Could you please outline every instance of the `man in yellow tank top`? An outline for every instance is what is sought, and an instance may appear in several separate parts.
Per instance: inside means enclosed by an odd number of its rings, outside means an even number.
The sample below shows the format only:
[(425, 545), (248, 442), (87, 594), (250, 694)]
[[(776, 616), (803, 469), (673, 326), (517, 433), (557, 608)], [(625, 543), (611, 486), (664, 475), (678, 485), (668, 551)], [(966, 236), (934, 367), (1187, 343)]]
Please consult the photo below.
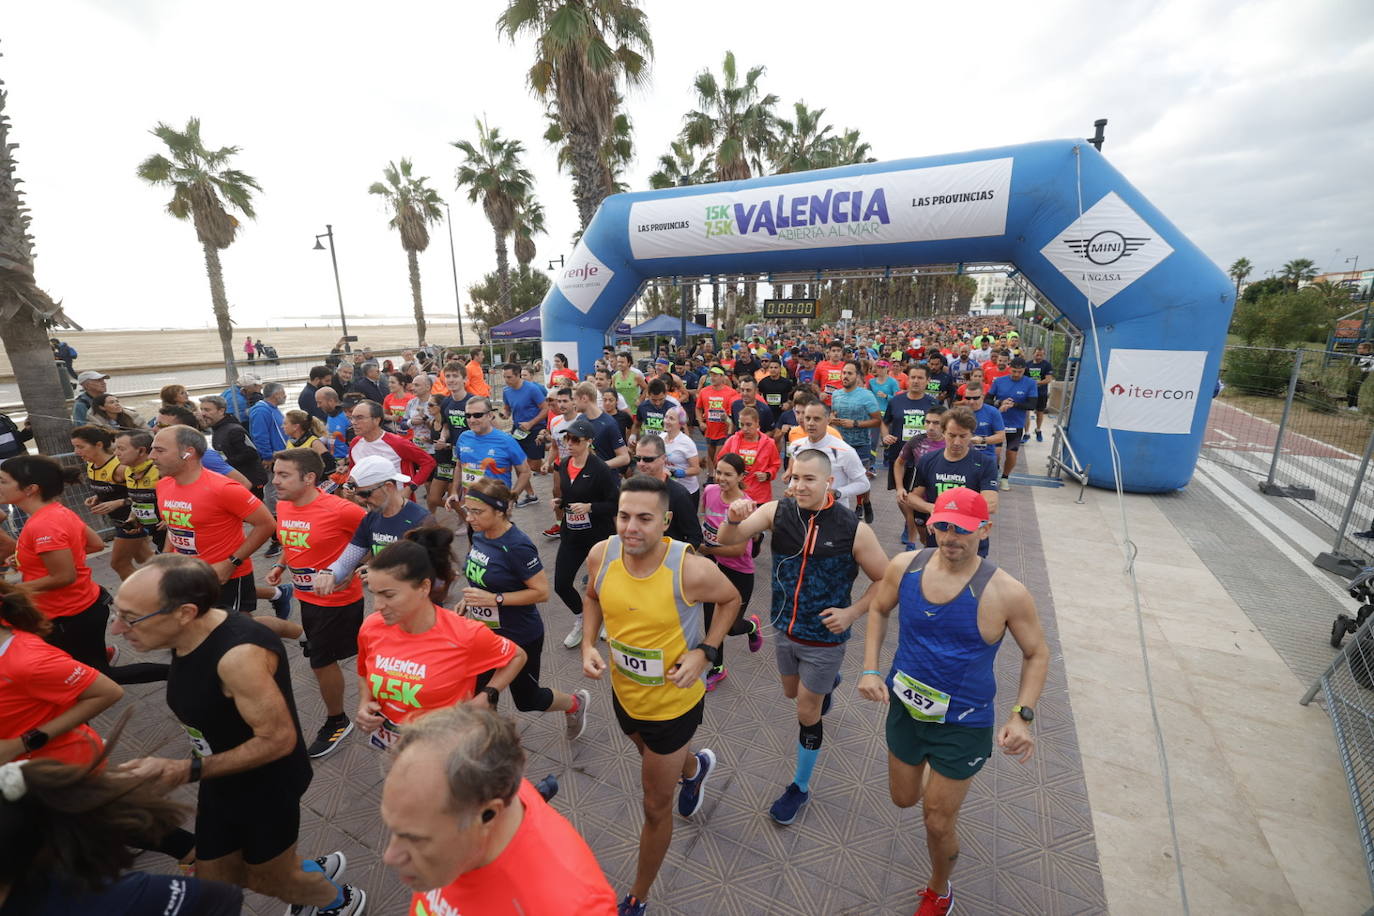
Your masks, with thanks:
[[(595, 643), (603, 619), (610, 649), (613, 708), (622, 731), (632, 740), (641, 756), (645, 819), (641, 832), (636, 881), (619, 905), (619, 916), (644, 916), (646, 898), (672, 839), (672, 791), (679, 783), (678, 812), (688, 818), (701, 807), (706, 782), (717, 764), (711, 749), (688, 753), (688, 745), (703, 718), (705, 689), (702, 679), (707, 669), (718, 662), (720, 645), (739, 610), (740, 594), (714, 563), (693, 553), (688, 545), (663, 537), (671, 518), (665, 481), (637, 475), (626, 481), (620, 492), (616, 535), (594, 546), (588, 558), (589, 582), (584, 600), (582, 653), (584, 674), (598, 680), (608, 668)], [(706, 600), (717, 604), (710, 633), (703, 633), (702, 605)]]

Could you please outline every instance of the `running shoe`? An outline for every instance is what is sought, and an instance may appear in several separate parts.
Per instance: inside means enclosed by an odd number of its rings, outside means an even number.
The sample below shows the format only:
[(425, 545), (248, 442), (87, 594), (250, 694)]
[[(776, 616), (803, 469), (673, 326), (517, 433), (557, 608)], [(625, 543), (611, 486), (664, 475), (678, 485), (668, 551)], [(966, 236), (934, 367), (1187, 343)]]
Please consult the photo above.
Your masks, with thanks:
[(533, 505), (539, 501), (537, 495), (531, 494), (527, 494), (517, 499), (516, 504), (517, 508)]
[(1013, 487), (1007, 476), (1001, 477), (999, 488), (1003, 491), (1008, 491)]
[[(323, 856), (317, 857), (312, 860), (330, 881), (337, 883), (343, 879), (348, 863), (346, 855), (341, 851), (336, 851)], [(303, 863), (303, 867), (308, 867), (308, 863)]]
[(1369, 529), (1369, 530), (1353, 533), (1352, 537), (1363, 539), (1374, 539), (1374, 528)]
[(780, 797), (774, 802), (769, 811), (770, 816), (779, 824), (786, 825), (793, 823), (801, 809), (809, 801), (809, 792), (802, 791), (795, 782), (789, 784)]
[(1041, 430), (1037, 429), (1035, 432), (1035, 438), (1037, 442), (1043, 442), (1043, 434)]
[(556, 522), (549, 528), (542, 532), (545, 537), (549, 539), (559, 539), (561, 536), (561, 524)]
[(309, 757), (317, 759), (328, 756), (342, 746), (342, 741), (354, 728), (353, 722), (345, 716), (340, 716), (336, 718), (327, 718), (317, 734), (316, 738), (310, 745), (307, 752)]
[(579, 616), (575, 618), (574, 626), (564, 639), (563, 644), (566, 648), (572, 649), (576, 648), (581, 644), (583, 636), (583, 619)]
[(270, 603), (274, 610), (275, 615), (280, 619), (289, 619), (291, 611), (291, 603), (294, 593), (294, 585), (287, 583), (279, 587), (279, 596), (271, 599)]
[(574, 740), (580, 737), (585, 730), (587, 722), (587, 713), (590, 700), (590, 692), (584, 688), (574, 692), (574, 696), (578, 702), (577, 712), (565, 713), (565, 729), (566, 737), (570, 740)]
[(683, 779), (679, 781), (678, 813), (685, 818), (690, 817), (699, 810), (703, 802), (705, 785), (716, 765), (716, 755), (707, 747), (695, 753), (698, 763), (697, 774), (690, 779)]
[(118, 645), (110, 645), (106, 647), (105, 652), (108, 666), (114, 666), (119, 656), (120, 652)]
[(618, 904), (617, 916), (645, 916), (647, 909), (647, 902), (640, 901), (632, 895), (628, 895)]
[(916, 545), (904, 535), (901, 537), (901, 543), (904, 549), (908, 551), (916, 549)]
[(920, 905), (914, 916), (945, 916), (951, 912), (954, 900), (952, 890), (952, 883), (948, 887), (948, 892), (945, 896), (941, 896), (928, 887), (923, 889), (920, 894)]
[(831, 692), (824, 695), (821, 711), (822, 716), (826, 715), (831, 708), (832, 702), (833, 690), (839, 687), (842, 681), (842, 674), (837, 674), (834, 681)]
[(535, 786), (536, 790), (546, 802), (556, 796), (559, 790), (559, 784), (555, 775), (551, 774), (542, 779)]
[(264, 554), (264, 558), (272, 558), (278, 556), (281, 552), (282, 547), (279, 541), (274, 538), (274, 539), (270, 541)]
[(762, 647), (764, 642), (764, 638), (761, 632), (761, 619), (756, 615), (750, 615), (749, 619), (753, 625), (753, 631), (748, 634), (748, 644), (750, 653), (757, 653)]
[(705, 691), (712, 692), (721, 682), (727, 678), (728, 674), (727, 670), (723, 667), (709, 669), (705, 679)]

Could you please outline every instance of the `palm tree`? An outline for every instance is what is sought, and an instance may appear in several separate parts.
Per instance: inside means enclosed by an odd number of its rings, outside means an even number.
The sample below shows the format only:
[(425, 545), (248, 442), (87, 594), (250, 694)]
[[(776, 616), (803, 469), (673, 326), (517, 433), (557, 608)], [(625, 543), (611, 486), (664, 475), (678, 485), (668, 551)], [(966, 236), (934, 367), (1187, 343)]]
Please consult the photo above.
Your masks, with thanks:
[(670, 152), (659, 157), (659, 168), (650, 175), (648, 180), (651, 188), (658, 189), (687, 185), (701, 184), (712, 180), (709, 161), (697, 159), (693, 149), (683, 138), (670, 143)]
[(35, 283), (33, 240), (28, 232), (30, 220), (20, 192), (12, 146), (8, 138), (9, 121), (4, 112), (7, 95), (0, 80), (0, 320), (0, 334), (41, 452), (54, 455), (70, 450), (64, 401), (69, 392), (65, 374), (60, 378), (55, 371), (53, 353), (47, 338), (49, 326), (75, 327), (62, 312), (60, 305)]
[(804, 101), (797, 101), (793, 106), (795, 117), (791, 120), (779, 117), (776, 122), (775, 142), (769, 153), (773, 173), (778, 174), (811, 170), (833, 165), (833, 148), (838, 138), (831, 135), (832, 125), (821, 123), (826, 109), (809, 109)]
[(1299, 286), (1305, 281), (1310, 281), (1318, 274), (1314, 263), (1311, 259), (1299, 258), (1290, 261), (1284, 264), (1280, 271), (1280, 277), (1286, 282), (1290, 283), (1295, 288)]
[(237, 376), (232, 339), (233, 332), (218, 252), (233, 243), (240, 223), (226, 208), (232, 208), (249, 218), (255, 217), (251, 195), (262, 188), (254, 178), (241, 171), (229, 167), (230, 160), (240, 152), (240, 147), (227, 146), (212, 150), (207, 148), (201, 138), (199, 118), (191, 117), (181, 132), (160, 121), (151, 132), (165, 144), (171, 155), (170, 159), (159, 153), (148, 157), (138, 167), (136, 175), (151, 185), (173, 189), (166, 211), (177, 219), (192, 221), (203, 249), (214, 311), (224, 356), (227, 382), (232, 385)]
[(749, 69), (741, 82), (733, 52), (726, 51), (722, 70), (723, 80), (718, 80), (709, 69), (701, 71), (693, 81), (698, 97), (698, 108), (687, 114), (683, 135), (690, 145), (714, 151), (716, 180), (724, 181), (750, 178), (756, 170), (763, 171), (762, 157), (774, 144), (774, 108), (778, 101), (777, 95), (761, 95), (758, 83), (767, 69), (762, 65)]
[(1253, 269), (1252, 265), (1248, 258), (1242, 257), (1236, 260), (1230, 267), (1228, 271), (1229, 276), (1233, 279), (1236, 285), (1236, 299), (1239, 300), (1241, 283), (1251, 274)]
[(428, 226), (438, 222), (442, 215), (441, 207), (443, 203), (436, 190), (424, 186), (428, 178), (412, 176), (412, 161), (403, 157), (398, 165), (390, 161), (384, 170), (384, 182), (374, 182), (369, 188), (369, 193), (382, 197), (393, 214), (388, 226), (399, 231), (401, 244), (407, 256), (418, 342), (426, 340), (426, 323), (423, 309), (418, 254), (426, 250), (430, 241)]
[(516, 212), (513, 225), (514, 247), (516, 258), (519, 265), (528, 266), (536, 256), (537, 252), (533, 237), (546, 232), (543, 206), (530, 195), (522, 203)]
[(523, 32), (535, 36), (535, 59), (526, 79), (534, 95), (554, 105), (571, 152), (574, 193), (582, 229), (586, 228), (601, 201), (609, 194), (601, 154), (605, 140), (612, 132), (620, 85), (639, 86), (648, 80), (648, 60), (654, 52), (646, 15), (633, 0), (511, 0), (497, 21), (498, 32), (513, 40)]
[(862, 140), (859, 129), (849, 128), (835, 139), (828, 149), (829, 157), (828, 165), (834, 166), (854, 164), (876, 162), (876, 158), (872, 156), (870, 144)]
[[(612, 119), (610, 128), (603, 140), (599, 154), (601, 174), (606, 196), (628, 190), (621, 177), (634, 158), (633, 127), (631, 120), (625, 112), (617, 110)], [(545, 142), (557, 147), (557, 163), (560, 170), (573, 171), (573, 152), (556, 111), (551, 107), (545, 111), (548, 124), (544, 136)], [(624, 101), (617, 97), (617, 106)]]
[(493, 228), (501, 302), (510, 302), (510, 272), (506, 237), (513, 232), (517, 211), (532, 192), (533, 176), (519, 162), (524, 147), (518, 140), (501, 138), (499, 128), (490, 128), (484, 119), (477, 121), (478, 139), (476, 144), (466, 140), (455, 141), (451, 144), (463, 152), (466, 161), (456, 169), (457, 188), (467, 187), (469, 202), (481, 201), (484, 213)]

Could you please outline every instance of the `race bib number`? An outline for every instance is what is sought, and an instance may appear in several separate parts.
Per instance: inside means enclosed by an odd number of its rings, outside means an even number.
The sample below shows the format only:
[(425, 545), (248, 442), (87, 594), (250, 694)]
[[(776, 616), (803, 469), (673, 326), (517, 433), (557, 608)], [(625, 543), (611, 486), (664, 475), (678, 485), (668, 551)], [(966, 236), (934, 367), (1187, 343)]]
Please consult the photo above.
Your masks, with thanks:
[(522, 440), (529, 436), (530, 430), (517, 425), (513, 430), (512, 436), (518, 441)]
[(702, 519), (702, 531), (704, 543), (710, 546), (719, 546), (719, 527), (715, 524), (708, 520)]
[(708, 409), (707, 413), (708, 421), (714, 423), (725, 422), (725, 411), (721, 409)]
[(150, 503), (143, 503), (135, 502), (132, 507), (132, 511), (135, 518), (141, 523), (149, 525), (155, 525), (158, 520), (158, 516), (156, 506)]
[(494, 629), (499, 628), (500, 624), (498, 609), (496, 607), (468, 606), (467, 609), (469, 616), (474, 620)]
[(903, 424), (901, 436), (903, 441), (909, 440), (920, 432), (924, 430), (924, 413), (905, 413), (903, 417)]
[(454, 474), (455, 465), (451, 462), (446, 463), (437, 463), (435, 474), (437, 478), (451, 480)]
[(369, 738), (370, 745), (380, 750), (387, 750), (400, 738), (399, 727), (388, 719), (382, 716), (382, 723), (379, 727)]
[(479, 480), (483, 475), (480, 468), (464, 464), (461, 469), (461, 483), (465, 486), (470, 486)]
[(765, 394), (766, 403), (774, 407), (782, 405), (782, 397), (780, 393)]
[(207, 757), (214, 753), (208, 742), (200, 730), (187, 725), (183, 725), (190, 741), (192, 752), (196, 757), (201, 758)]
[(900, 671), (895, 671), (893, 679), (892, 692), (902, 702), (910, 716), (917, 721), (936, 723), (944, 723), (947, 712), (950, 698), (949, 694), (939, 691)]
[(587, 529), (591, 527), (589, 514), (588, 512), (574, 513), (565, 513), (564, 523), (568, 529)]
[(317, 570), (313, 568), (301, 568), (291, 567), (290, 569), (292, 586), (298, 591), (302, 591), (313, 592), (313, 583)]
[(184, 554), (197, 555), (195, 532), (193, 530), (173, 528), (167, 528), (169, 541), (176, 552)]
[(613, 639), (609, 641), (613, 664), (620, 673), (633, 682), (647, 686), (660, 686), (665, 685), (663, 653), (662, 649), (645, 649), (629, 646)]

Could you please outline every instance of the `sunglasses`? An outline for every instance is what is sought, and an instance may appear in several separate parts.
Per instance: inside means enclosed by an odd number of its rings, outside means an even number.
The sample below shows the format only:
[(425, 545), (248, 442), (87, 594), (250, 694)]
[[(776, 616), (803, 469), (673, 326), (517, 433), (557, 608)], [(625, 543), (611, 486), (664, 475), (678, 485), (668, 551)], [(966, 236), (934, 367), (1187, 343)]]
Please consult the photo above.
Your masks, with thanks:
[(360, 497), (365, 498), (369, 497), (380, 489), (380, 485), (364, 489), (359, 487), (355, 484), (350, 483), (346, 485), (346, 489)]
[(935, 522), (931, 525), (936, 531), (945, 532), (952, 530), (957, 534), (962, 535), (970, 535), (981, 529), (986, 523), (981, 521), (977, 528), (970, 530), (950, 522), (940, 521), (942, 522)]
[(643, 464), (651, 463), (665, 456), (634, 456), (635, 462)]
[(469, 412), (465, 414), (466, 419), (479, 419), (487, 416), (488, 412)]

